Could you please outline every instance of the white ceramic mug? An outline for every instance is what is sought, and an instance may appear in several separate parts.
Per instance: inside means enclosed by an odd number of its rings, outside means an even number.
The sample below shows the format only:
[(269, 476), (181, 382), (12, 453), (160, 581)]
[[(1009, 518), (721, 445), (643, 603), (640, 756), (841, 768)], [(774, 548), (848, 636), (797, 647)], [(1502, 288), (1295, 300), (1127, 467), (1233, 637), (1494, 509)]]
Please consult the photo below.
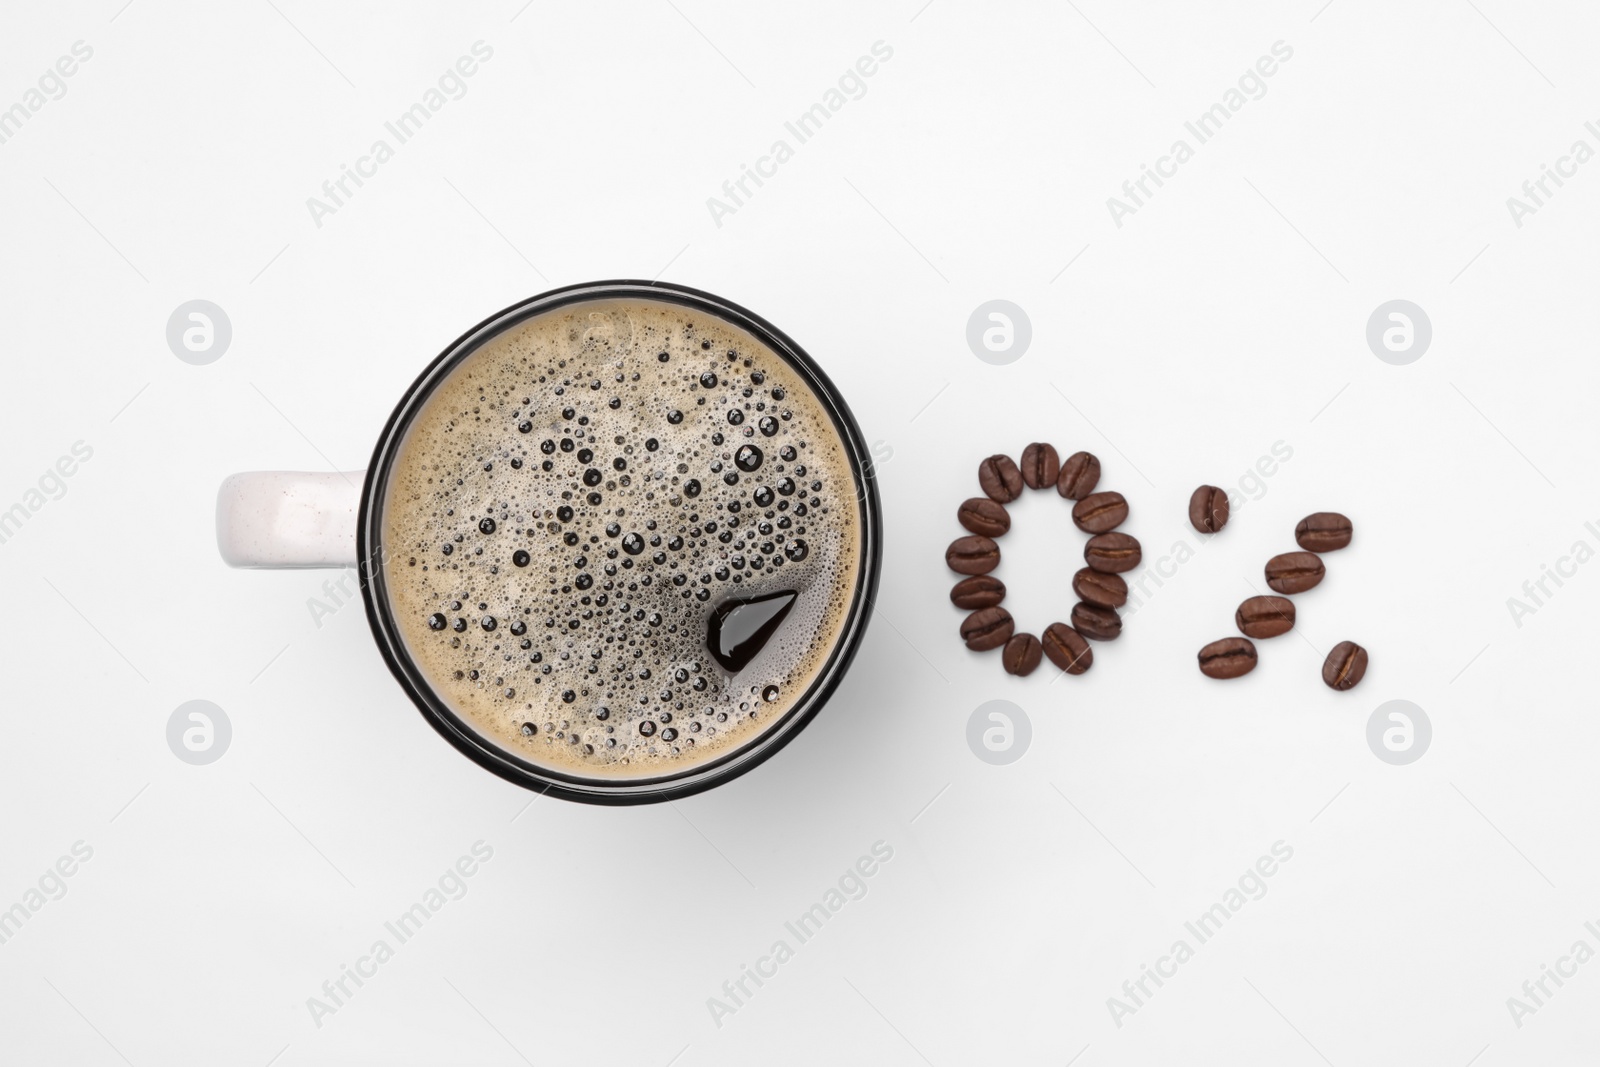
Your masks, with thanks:
[[(881, 516), (869, 451), (851, 413), (831, 381), (791, 339), (757, 316), (711, 294), (657, 282), (619, 281), (577, 285), (542, 294), (495, 314), (465, 333), (428, 366), (401, 399), (385, 426), (367, 470), (329, 473), (265, 471), (234, 474), (225, 480), (218, 494), (216, 514), (218, 549), (229, 566), (264, 569), (357, 567), (367, 616), (380, 651), (396, 678), (436, 731), (481, 765), (507, 779), (546, 794), (594, 803), (621, 804), (667, 800), (703, 790), (747, 771), (775, 753), (806, 725), (836, 688), (864, 634), (878, 580), (881, 552)], [(494, 337), (536, 315), (579, 303), (636, 299), (678, 303), (729, 322), (758, 338), (805, 379), (833, 420), (850, 461), (861, 511), (862, 547), (853, 603), (829, 658), (808, 689), (781, 718), (743, 748), (678, 772), (648, 779), (587, 778), (535, 765), (486, 739), (443, 700), (415, 664), (394, 621), (384, 586), (384, 554), (380, 521), (390, 467), (412, 419), (436, 387), (464, 359)]]

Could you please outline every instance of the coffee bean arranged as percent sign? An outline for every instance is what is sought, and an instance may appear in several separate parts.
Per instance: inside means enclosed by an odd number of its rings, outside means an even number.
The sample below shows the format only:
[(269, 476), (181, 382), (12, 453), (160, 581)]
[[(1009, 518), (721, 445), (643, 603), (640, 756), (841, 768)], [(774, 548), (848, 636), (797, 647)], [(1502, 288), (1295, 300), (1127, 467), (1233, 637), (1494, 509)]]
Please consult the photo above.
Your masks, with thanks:
[(1100, 461), (1092, 454), (1081, 450), (1069, 457), (1060, 466), (1057, 482), (1058, 493), (1064, 498), (1077, 501), (1091, 494), (1098, 483), (1101, 472)]
[(1007, 673), (1019, 676), (1029, 675), (1039, 666), (1042, 655), (1042, 647), (1038, 638), (1031, 634), (1015, 634), (1005, 645), (1002, 654), (1002, 664)]
[(1295, 624), (1296, 610), (1292, 601), (1282, 597), (1260, 595), (1250, 598), (1242, 602), (1236, 611), (1236, 625), (1243, 634), (1251, 638), (1270, 638), (1289, 632)]
[(1117, 608), (1125, 604), (1129, 595), (1126, 581), (1116, 574), (1105, 573), (1086, 567), (1076, 572), (1072, 580), (1072, 590), (1082, 601), (1108, 608)]
[(976, 497), (963, 501), (958, 510), (958, 520), (963, 527), (975, 534), (992, 538), (1004, 535), (1010, 529), (1010, 517), (1004, 506), (986, 497)]
[(1215, 486), (1203, 485), (1194, 490), (1189, 503), (1189, 520), (1196, 530), (1203, 533), (1216, 533), (1226, 525), (1230, 514), (1230, 507), (1227, 492)]
[(1023, 479), (1028, 488), (1039, 489), (1056, 485), (1060, 469), (1059, 457), (1055, 448), (1047, 443), (1032, 443), (1023, 450), (1020, 467)]
[(1087, 603), (1079, 602), (1072, 610), (1070, 618), (1073, 628), (1087, 638), (1103, 641), (1113, 640), (1119, 636), (1121, 631), (1121, 620), (1115, 610)]
[(957, 583), (951, 591), (950, 598), (955, 607), (968, 610), (998, 606), (1003, 601), (1006, 591), (1004, 583), (990, 575), (978, 575), (966, 578)]
[(985, 651), (1000, 647), (1010, 640), (1014, 631), (1014, 622), (1011, 615), (1003, 608), (998, 606), (976, 610), (961, 623), (960, 633), (968, 648), (975, 651)]
[(1045, 630), (1042, 641), (1043, 653), (1061, 670), (1069, 674), (1082, 674), (1092, 666), (1093, 654), (1089, 645), (1082, 635), (1067, 625), (1058, 622), (1052, 624)]
[(1105, 573), (1122, 573), (1133, 569), (1141, 563), (1142, 554), (1139, 542), (1131, 536), (1120, 532), (1101, 533), (1090, 538), (1085, 545), (1084, 557), (1090, 568)]
[(1322, 678), (1329, 687), (1339, 691), (1349, 690), (1357, 685), (1363, 678), (1368, 665), (1368, 654), (1362, 646), (1350, 641), (1342, 641), (1331, 650), (1322, 668)]
[(1264, 569), (1266, 583), (1276, 592), (1290, 594), (1305, 592), (1319, 584), (1325, 575), (1325, 567), (1318, 556), (1309, 552), (1302, 551), (1281, 554), (1270, 559)]
[(978, 534), (959, 538), (952, 542), (946, 553), (947, 566), (957, 573), (969, 575), (981, 575), (993, 571), (1000, 561), (999, 548), (992, 539)]
[(1253, 643), (1247, 638), (1228, 637), (1205, 645), (1198, 654), (1199, 668), (1203, 674), (1216, 679), (1230, 679), (1239, 677), (1253, 670), (1257, 662), (1257, 654)]
[(1352, 539), (1353, 531), (1351, 520), (1339, 513), (1319, 512), (1305, 517), (1297, 524), (1295, 535), (1297, 543), (1301, 548), (1312, 552), (1321, 553), (1341, 549), (1349, 545)]
[(1122, 494), (1112, 491), (1105, 491), (1092, 494), (1078, 501), (1072, 509), (1072, 519), (1079, 529), (1092, 534), (1104, 533), (1113, 530), (1125, 521), (1129, 512), (1128, 505)]
[(1013, 460), (1009, 456), (998, 454), (981, 461), (979, 469), (979, 482), (984, 493), (993, 500), (1002, 504), (1012, 502), (1020, 496), (1024, 485), (1021, 474)]

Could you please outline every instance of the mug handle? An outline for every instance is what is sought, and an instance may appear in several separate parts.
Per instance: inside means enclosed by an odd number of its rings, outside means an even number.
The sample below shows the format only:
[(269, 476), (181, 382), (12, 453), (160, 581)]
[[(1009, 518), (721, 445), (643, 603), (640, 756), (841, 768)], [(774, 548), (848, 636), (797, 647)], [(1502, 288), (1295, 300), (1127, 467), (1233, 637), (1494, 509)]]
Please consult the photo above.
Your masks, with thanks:
[(225, 479), (218, 491), (216, 507), (217, 544), (223, 560), (231, 567), (261, 569), (347, 568), (357, 565), (356, 531), (365, 472), (309, 472), (259, 471), (234, 474)]

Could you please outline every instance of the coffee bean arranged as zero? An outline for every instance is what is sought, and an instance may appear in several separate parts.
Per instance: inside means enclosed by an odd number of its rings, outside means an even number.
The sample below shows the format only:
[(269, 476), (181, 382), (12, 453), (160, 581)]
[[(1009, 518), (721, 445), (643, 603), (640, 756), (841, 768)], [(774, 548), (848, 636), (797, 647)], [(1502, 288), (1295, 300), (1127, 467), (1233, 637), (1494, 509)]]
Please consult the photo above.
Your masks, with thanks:
[(1086, 638), (1102, 641), (1115, 640), (1121, 633), (1121, 619), (1115, 610), (1080, 601), (1072, 610), (1070, 618), (1073, 627)]
[(1042, 640), (1044, 654), (1061, 670), (1069, 674), (1082, 674), (1092, 666), (1093, 654), (1089, 645), (1081, 634), (1064, 623), (1053, 623), (1045, 630)]
[(1264, 568), (1265, 578), (1269, 587), (1278, 593), (1294, 594), (1307, 591), (1319, 584), (1325, 575), (1325, 566), (1318, 556), (1309, 552), (1302, 551), (1281, 554), (1270, 559)]
[(1038, 489), (1054, 486), (1057, 482), (1060, 468), (1059, 456), (1055, 448), (1047, 443), (1035, 443), (1027, 445), (1022, 454), (1020, 467), (1023, 480), (1029, 488)]
[(1021, 474), (1015, 463), (1008, 455), (996, 454), (982, 461), (979, 468), (979, 483), (984, 493), (993, 500), (1001, 504), (1010, 503), (1019, 497), (1024, 485)]
[(1141, 562), (1142, 554), (1139, 542), (1131, 536), (1120, 532), (1096, 534), (1087, 541), (1084, 551), (1084, 558), (1090, 568), (1103, 573), (1116, 574), (1134, 569)]
[(1019, 676), (1029, 675), (1039, 666), (1042, 655), (1041, 641), (1033, 635), (1024, 633), (1013, 635), (1005, 645), (1002, 654), (1002, 664), (1007, 673)]
[(1230, 507), (1227, 492), (1215, 486), (1203, 485), (1194, 490), (1189, 503), (1189, 520), (1196, 530), (1203, 533), (1216, 533), (1226, 525), (1230, 515)]
[(1322, 678), (1329, 687), (1339, 691), (1349, 690), (1357, 685), (1363, 678), (1368, 665), (1368, 653), (1362, 646), (1350, 641), (1342, 641), (1331, 650), (1322, 668)]
[(1236, 611), (1236, 624), (1241, 633), (1250, 638), (1271, 638), (1288, 632), (1295, 626), (1296, 610), (1293, 602), (1283, 597), (1261, 595), (1250, 598), (1242, 602)]
[(1199, 668), (1203, 674), (1216, 679), (1230, 679), (1239, 677), (1253, 670), (1257, 662), (1257, 653), (1254, 645), (1248, 638), (1228, 637), (1205, 645), (1198, 654)]
[(1001, 647), (1013, 636), (1014, 622), (1011, 615), (1003, 608), (997, 606), (976, 610), (961, 623), (960, 633), (968, 648), (975, 651), (985, 651)]
[(974, 497), (963, 502), (958, 509), (958, 520), (963, 527), (975, 534), (992, 538), (1004, 535), (1010, 529), (1010, 517), (1004, 506), (986, 497)]
[(1128, 588), (1125, 580), (1117, 574), (1104, 573), (1085, 567), (1076, 572), (1072, 580), (1072, 591), (1083, 601), (1106, 608), (1119, 608), (1127, 602)]
[(1300, 547), (1311, 552), (1321, 553), (1341, 549), (1349, 545), (1352, 539), (1353, 531), (1352, 521), (1340, 513), (1318, 512), (1303, 518), (1297, 525), (1295, 533), (1296, 540)]
[(998, 547), (992, 539), (978, 534), (955, 539), (946, 552), (947, 565), (957, 573), (968, 575), (986, 574), (994, 570), (1001, 560)]
[(998, 606), (1004, 599), (1006, 591), (1004, 583), (991, 575), (977, 575), (963, 579), (954, 586), (950, 595), (951, 602), (958, 608), (969, 610)]
[(1122, 524), (1128, 516), (1129, 511), (1127, 503), (1122, 494), (1112, 491), (1106, 491), (1092, 494), (1078, 501), (1071, 510), (1074, 523), (1079, 529), (1092, 534), (1109, 532)]
[(1057, 491), (1064, 498), (1077, 501), (1091, 494), (1098, 483), (1101, 473), (1100, 461), (1093, 454), (1080, 450), (1061, 463), (1057, 481)]

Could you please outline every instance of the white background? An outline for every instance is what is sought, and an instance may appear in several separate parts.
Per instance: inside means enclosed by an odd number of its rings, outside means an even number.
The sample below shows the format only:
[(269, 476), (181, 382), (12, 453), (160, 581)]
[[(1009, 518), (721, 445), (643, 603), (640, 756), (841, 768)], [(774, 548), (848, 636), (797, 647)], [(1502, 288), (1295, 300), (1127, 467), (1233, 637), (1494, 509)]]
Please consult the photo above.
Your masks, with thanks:
[[(1600, 922), (1594, 649), (1600, 562), (1584, 566), (1518, 626), (1506, 604), (1581, 539), (1599, 549), (1593, 312), (1600, 163), (1590, 163), (1517, 228), (1505, 203), (1600, 118), (1594, 11), (1578, 2), (1115, 4), (825, 3), (779, 8), (704, 1), (423, 5), (104, 0), (8, 8), (0, 18), (0, 108), (82, 39), (94, 55), (0, 150), (3, 204), (0, 510), (15, 504), (80, 439), (94, 454), (0, 549), (6, 738), (0, 749), (0, 909), (16, 902), (80, 839), (94, 855), (0, 950), (0, 1059), (80, 1064), (963, 1063), (1559, 1064), (1592, 1062), (1600, 1032), (1600, 962), (1590, 962), (1517, 1027), (1505, 1002)], [(416, 714), (379, 659), (358, 604), (313, 621), (327, 572), (229, 572), (213, 546), (214, 488), (235, 469), (359, 469), (397, 397), (429, 358), (487, 313), (560, 283), (656, 275), (728, 296), (789, 331), (837, 381), (878, 452), (887, 534), (880, 609), (850, 676), (821, 716), (778, 757), (737, 782), (671, 806), (607, 810), (529, 796), (459, 756)], [(1294, 450), (1218, 537), (1167, 577), (1085, 676), (1012, 678), (959, 643), (942, 554), (981, 457), (1034, 440), (1098, 452), (1152, 565), (1184, 539), (1187, 495), (1202, 481), (1234, 488), (1279, 440)], [(1306, 512), (1349, 513), (1358, 535), (1247, 679), (1212, 683), (1193, 664)], [(1020, 625), (1035, 632), (1068, 613), (1081, 540), (1058, 497), (1020, 501), (1000, 572)], [(305, 204), (480, 39), (494, 56), (342, 209), (315, 225)], [(308, 1001), (480, 839), (494, 858), (336, 1013), (314, 1024)], [(1105, 205), (1281, 39), (1294, 56), (1143, 208), (1116, 227)], [(706, 1005), (880, 839), (894, 858), (720, 1028)], [(744, 205), (717, 225), (706, 204), (881, 39), (894, 57)], [(1294, 858), (1120, 1027), (1107, 1004), (1280, 839)], [(1419, 362), (1391, 367), (1367, 349), (1367, 316), (1396, 297), (1425, 308), (1435, 337)], [(234, 340), (211, 366), (180, 363), (163, 336), (172, 309), (200, 297), (226, 309)], [(995, 297), (1026, 309), (1034, 341), (1013, 365), (985, 365), (966, 346), (967, 316)], [(1390, 698), (1425, 708), (1435, 737), (1420, 762), (1391, 767), (1367, 748), (1366, 720)], [(234, 738), (218, 763), (190, 767), (167, 748), (167, 717), (191, 698), (225, 708)], [(988, 699), (1015, 701), (1033, 724), (1025, 757), (996, 768), (968, 751), (967, 718)], [(1367, 680), (1347, 694), (1322, 687), (1320, 653), (1347, 637), (1372, 650)]]

